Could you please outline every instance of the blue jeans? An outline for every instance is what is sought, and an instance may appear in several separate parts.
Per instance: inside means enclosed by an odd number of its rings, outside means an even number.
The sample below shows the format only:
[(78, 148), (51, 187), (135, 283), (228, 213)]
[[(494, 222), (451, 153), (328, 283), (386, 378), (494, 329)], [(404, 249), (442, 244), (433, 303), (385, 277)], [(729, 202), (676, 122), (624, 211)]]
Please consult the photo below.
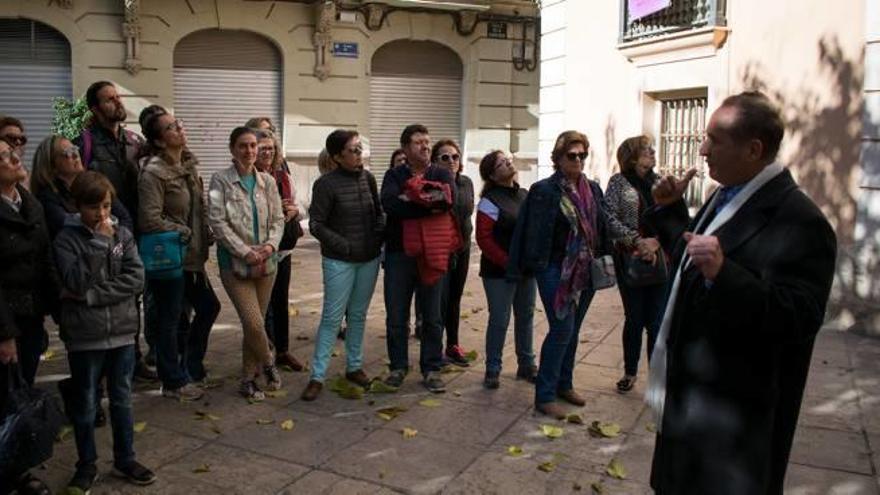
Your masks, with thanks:
[(514, 339), (518, 365), (520, 368), (533, 366), (535, 360), (533, 345), (533, 325), (536, 294), (535, 278), (524, 278), (518, 281), (510, 281), (503, 278), (482, 278), (486, 295), (489, 314), (486, 341), (486, 373), (500, 373), (502, 368), (502, 355), (512, 309), (514, 314)]
[(535, 404), (541, 404), (555, 401), (557, 393), (573, 389), (572, 377), (579, 331), (595, 291), (589, 289), (582, 291), (576, 306), (569, 311), (564, 319), (558, 319), (552, 305), (560, 282), (562, 267), (558, 264), (551, 264), (535, 275), (538, 289), (548, 320), (549, 328), (541, 349), (540, 363), (536, 383)]
[[(184, 271), (184, 299), (188, 308), (181, 316), (178, 332), (178, 349), (182, 356), (183, 364), (190, 379), (196, 381), (202, 381), (206, 376), (203, 360), (206, 354), (210, 332), (221, 308), (220, 303), (205, 273)], [(189, 317), (190, 308), (194, 312), (191, 321)]]
[(132, 344), (112, 349), (95, 351), (80, 351), (68, 353), (69, 366), (72, 377), (72, 420), (74, 428), (78, 457), (77, 467), (93, 464), (98, 460), (94, 435), (94, 420), (96, 412), (96, 394), (98, 383), (102, 376), (102, 372), (106, 367), (107, 392), (110, 404), (109, 410), (113, 436), (113, 445), (114, 465), (125, 466), (136, 458), (133, 449), (133, 419), (131, 398), (132, 380), (135, 362), (135, 346)]
[(625, 312), (625, 320), (622, 337), (624, 352), (624, 359), (625, 373), (634, 377), (637, 373), (642, 344), (642, 330), (647, 328), (647, 355), (649, 362), (658, 333), (665, 301), (665, 284), (660, 284), (643, 287), (627, 287), (622, 277), (618, 277), (618, 284)]
[(311, 380), (324, 382), (328, 363), (344, 315), (348, 323), (345, 335), (346, 373), (362, 369), (362, 345), (367, 311), (374, 291), (379, 269), (379, 259), (358, 263), (349, 262), (323, 257), (322, 262), (324, 296), (321, 320), (317, 332), (311, 376)]
[(423, 375), (433, 371), (439, 371), (442, 366), (442, 337), (443, 327), (441, 311), (441, 299), (444, 282), (443, 278), (431, 286), (422, 285), (419, 280), (416, 258), (408, 256), (400, 251), (386, 253), (384, 283), (384, 293), (386, 309), (386, 318), (387, 346), (391, 370), (407, 370), (409, 366), (408, 355), (408, 326), (411, 304), (414, 292), (417, 288), (420, 292), (419, 304), (423, 319), (420, 347), (420, 370)]
[(152, 279), (147, 280), (147, 289), (152, 293), (152, 303), (150, 308), (153, 313), (152, 320), (155, 324), (156, 363), (158, 375), (163, 387), (169, 389), (177, 389), (191, 381), (184, 362), (185, 350), (186, 339), (179, 335), (181, 328), (181, 316), (183, 312), (185, 291), (185, 277), (164, 280)]

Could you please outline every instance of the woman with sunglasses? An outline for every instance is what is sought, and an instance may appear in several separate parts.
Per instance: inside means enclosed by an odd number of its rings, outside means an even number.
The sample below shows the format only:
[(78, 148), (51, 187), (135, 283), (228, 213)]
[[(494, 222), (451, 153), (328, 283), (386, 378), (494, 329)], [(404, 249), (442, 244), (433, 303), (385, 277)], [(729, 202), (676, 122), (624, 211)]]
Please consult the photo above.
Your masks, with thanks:
[(595, 291), (592, 286), (590, 266), (594, 259), (608, 252), (609, 236), (625, 235), (618, 222), (607, 215), (603, 207), (603, 194), (597, 182), (587, 179), (583, 172), (589, 149), (589, 141), (585, 135), (577, 131), (565, 131), (557, 137), (551, 156), (556, 173), (533, 184), (520, 211), (511, 247), (508, 274), (512, 277), (534, 276), (549, 324), (548, 332), (542, 345), (535, 392), (535, 409), (543, 414), (560, 419), (566, 416), (564, 408), (556, 402), (557, 398), (577, 406), (585, 406), (586, 400), (574, 390), (572, 378), (579, 331)]
[[(15, 362), (27, 385), (33, 385), (41, 354), (48, 348), (48, 335), (43, 325), (44, 316), (58, 306), (59, 285), (42, 207), (36, 198), (20, 184), (26, 177), (24, 167), (14, 145), (5, 139), (0, 139), (0, 267), (0, 334), (0, 415), (5, 411), (8, 392), (16, 388), (8, 381), (14, 371), (11, 367)], [(14, 490), (22, 494), (46, 494), (51, 493), (44, 483), (25, 470), (18, 473), (5, 473), (11, 476), (0, 477), (0, 492), (5, 493)]]
[(480, 274), (486, 294), (489, 315), (486, 339), (486, 367), (484, 386), (489, 389), (497, 389), (500, 385), (499, 375), (502, 369), (502, 356), (512, 308), (514, 315), (514, 339), (518, 365), (516, 377), (534, 383), (537, 371), (533, 346), (533, 326), (536, 291), (535, 279), (531, 276), (524, 276), (518, 280), (509, 280), (506, 276), (511, 241), (521, 205), (525, 201), (527, 192), (516, 181), (516, 170), (510, 158), (501, 151), (492, 151), (482, 158), (479, 169), (484, 185), (477, 208), (477, 242), (481, 250)]
[(445, 357), (453, 364), (465, 367), (470, 365), (459, 342), (459, 328), (462, 297), (469, 267), (471, 236), (473, 229), (472, 216), (475, 204), (473, 182), (462, 173), (461, 150), (453, 140), (440, 140), (432, 147), (431, 162), (450, 171), (454, 177), (456, 184), (455, 202), (453, 209), (463, 242), (463, 247), (457, 252), (450, 256), (450, 268), (445, 279), (445, 285), (441, 299), (441, 308), (447, 339)]
[[(141, 233), (168, 232), (179, 232), (181, 241), (186, 247), (182, 277), (166, 279), (147, 279), (147, 286), (154, 299), (156, 332), (156, 363), (164, 397), (185, 401), (198, 400), (204, 393), (195, 383), (205, 382), (208, 377), (202, 362), (206, 353), (209, 333), (219, 313), (220, 305), (205, 271), (209, 245), (209, 230), (202, 180), (197, 169), (198, 161), (186, 148), (187, 138), (183, 123), (170, 113), (156, 111), (146, 116), (143, 129), (146, 140), (145, 152), (148, 158), (138, 180), (138, 226)], [(187, 306), (193, 309), (194, 315), (190, 322), (184, 310)]]
[[(78, 212), (69, 191), (73, 181), (85, 169), (80, 157), (79, 149), (69, 140), (59, 135), (50, 135), (39, 144), (35, 152), (30, 180), (30, 189), (43, 206), (50, 238), (54, 239), (63, 226), (67, 216)], [(118, 198), (113, 197), (111, 214), (130, 231), (134, 231), (133, 220)]]
[[(261, 129), (257, 132), (258, 144), (258, 153), (255, 165), (258, 171), (272, 175), (275, 179), (281, 197), (284, 214), (284, 232), (278, 251), (288, 251), (294, 248), (299, 237), (304, 235), (298, 223), (302, 218), (296, 199), (296, 193), (292, 179), (281, 152), (281, 145), (275, 134), (270, 129)], [(289, 368), (298, 372), (304, 369), (303, 364), (289, 352), (289, 289), (291, 277), (291, 256), (288, 254), (279, 261), (268, 311), (265, 317), (265, 330), (274, 347), (276, 366)]]
[(345, 314), (348, 327), (344, 338), (346, 359), (345, 379), (361, 387), (369, 387), (370, 379), (363, 369), (362, 347), (367, 311), (374, 291), (379, 269), (379, 256), (385, 222), (380, 203), (375, 178), (363, 165), (361, 140), (357, 132), (339, 129), (331, 133), (326, 139), (325, 146), (329, 156), (339, 165), (336, 169), (322, 176), (314, 183), (310, 210), (310, 231), (321, 244), (324, 295), (321, 319), (317, 332), (310, 380), (300, 397), (306, 401), (316, 400), (322, 390), (331, 354), (342, 319)]
[[(653, 262), (660, 247), (659, 241), (650, 226), (641, 221), (642, 214), (654, 205), (652, 186), (658, 178), (653, 171), (656, 161), (650, 138), (646, 136), (635, 136), (625, 140), (617, 149), (617, 157), (621, 172), (614, 175), (610, 178), (605, 198), (611, 215), (618, 219), (631, 233), (622, 241), (614, 243), (615, 266), (618, 270), (617, 280), (625, 314), (625, 321), (622, 334), (624, 358), (624, 375), (616, 384), (617, 391), (624, 394), (632, 389), (636, 380), (642, 344), (643, 331), (647, 329), (647, 358), (650, 359), (661, 322), (665, 292), (665, 283), (661, 282), (637, 287), (630, 285), (621, 270), (624, 265), (624, 254), (633, 254)], [(639, 243), (625, 242), (635, 238), (643, 241)], [(643, 247), (641, 253), (636, 245)]]

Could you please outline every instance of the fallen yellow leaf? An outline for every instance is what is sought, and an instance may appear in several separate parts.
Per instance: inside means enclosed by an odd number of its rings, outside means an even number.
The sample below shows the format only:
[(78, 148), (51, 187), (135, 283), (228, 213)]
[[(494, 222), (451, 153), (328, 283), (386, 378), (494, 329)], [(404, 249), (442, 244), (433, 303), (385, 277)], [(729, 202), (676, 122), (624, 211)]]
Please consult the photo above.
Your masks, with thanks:
[(623, 465), (617, 458), (613, 458), (608, 465), (606, 469), (607, 474), (613, 477), (621, 480), (626, 479), (626, 471)]
[(421, 401), (420, 400), (419, 405), (426, 407), (433, 408), (438, 407), (442, 404), (440, 400), (434, 399), (425, 399)]
[(620, 425), (615, 423), (606, 423), (598, 421), (593, 421), (588, 430), (592, 437), (596, 437), (613, 438), (619, 436), (621, 429)]
[(476, 361), (478, 357), (478, 354), (476, 350), (471, 350), (465, 354), (465, 359), (470, 362)]
[(594, 495), (602, 495), (606, 492), (604, 486), (601, 481), (597, 481), (592, 483), (591, 486), (592, 491)]
[(645, 428), (646, 430), (647, 431), (652, 433), (656, 432), (656, 427), (655, 423), (651, 422), (651, 423), (646, 424)]
[(61, 428), (56, 436), (56, 441), (60, 442), (64, 442), (69, 436), (73, 431), (72, 426), (66, 425), (61, 427)]
[(418, 431), (410, 428), (404, 427), (402, 430), (402, 434), (405, 439), (407, 439), (415, 437), (418, 433)]
[(395, 405), (387, 407), (377, 410), (377, 416), (384, 420), (389, 421), (395, 418), (402, 413), (407, 411), (408, 409), (404, 407)]
[(541, 425), (541, 430), (545, 436), (552, 439), (559, 438), (563, 435), (564, 430), (560, 427), (552, 425), (548, 425), (544, 424), (546, 425)]
[(147, 423), (142, 421), (143, 422), (135, 422), (133, 426), (133, 431), (137, 433), (140, 433), (144, 431), (147, 425)]
[(550, 473), (551, 472), (555, 470), (556, 466), (556, 464), (552, 461), (548, 461), (538, 465), (538, 469), (544, 472)]
[(565, 418), (568, 423), (577, 424), (584, 424), (584, 421), (581, 415), (575, 413), (571, 413), (565, 416), (567, 417)]
[(507, 454), (513, 457), (518, 457), (524, 454), (523, 449), (519, 446), (512, 445), (507, 447)]
[(205, 411), (196, 411), (193, 419), (198, 420), (206, 420), (215, 421), (220, 419), (220, 417)]
[(383, 381), (378, 379), (374, 379), (370, 384), (369, 391), (371, 393), (396, 393), (399, 389), (396, 387), (390, 386)]
[(203, 464), (193, 469), (192, 472), (197, 474), (201, 474), (210, 472), (211, 470), (210, 464)]
[(264, 393), (266, 397), (271, 398), (283, 398), (287, 396), (288, 392), (285, 390), (277, 390), (275, 391), (265, 391)]
[(289, 307), (288, 312), (290, 317), (291, 316), (298, 316), (299, 314), (299, 310), (293, 307)]
[(256, 424), (261, 425), (269, 425), (274, 423), (274, 420), (268, 419), (257, 419), (256, 422)]
[(48, 361), (52, 360), (55, 356), (55, 352), (52, 350), (47, 350), (42, 356), (42, 360), (44, 361)]
[(282, 430), (289, 431), (293, 429), (294, 427), (294, 421), (291, 419), (290, 419), (283, 421), (280, 426)]

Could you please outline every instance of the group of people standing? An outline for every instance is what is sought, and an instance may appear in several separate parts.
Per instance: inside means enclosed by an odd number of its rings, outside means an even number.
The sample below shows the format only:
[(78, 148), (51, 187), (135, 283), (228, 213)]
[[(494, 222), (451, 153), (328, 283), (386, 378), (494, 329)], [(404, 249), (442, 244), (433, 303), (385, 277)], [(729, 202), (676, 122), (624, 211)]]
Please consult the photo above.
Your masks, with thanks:
[[(624, 306), (624, 374), (615, 386), (622, 394), (634, 389), (644, 333), (651, 362), (648, 401), (658, 413), (658, 433), (651, 484), (660, 492), (741, 493), (780, 492), (812, 348), (828, 295), (834, 256), (834, 232), (775, 159), (784, 132), (779, 114), (762, 94), (746, 93), (726, 99), (711, 120), (701, 152), (721, 187), (692, 221), (681, 197), (694, 172), (679, 179), (654, 175), (655, 151), (646, 135), (626, 139), (616, 151), (620, 172), (612, 177), (605, 192), (583, 173), (591, 144), (583, 133), (568, 130), (557, 137), (551, 155), (554, 172), (525, 190), (517, 182), (516, 165), (504, 151), (491, 150), (478, 163), (483, 189), (475, 196), (473, 182), (463, 173), (461, 148), (452, 139), (433, 142), (426, 126), (407, 125), (380, 187), (363, 162), (364, 147), (356, 130), (334, 130), (326, 139), (308, 213), (310, 233), (320, 242), (324, 296), (309, 380), (300, 398), (311, 402), (321, 394), (335, 339), (345, 338), (345, 379), (364, 388), (373, 382), (363, 365), (363, 342), (367, 313), (381, 268), (384, 272), (388, 369), (385, 388), (400, 389), (409, 373), (410, 312), (415, 298), (421, 382), (429, 392), (444, 393), (443, 366), (469, 364), (457, 334), (473, 234), (481, 251), (479, 272), (488, 303), (484, 387), (499, 389), (506, 332), (513, 315), (517, 378), (533, 383), (535, 410), (554, 419), (567, 416), (561, 401), (582, 407), (588, 401), (574, 389), (573, 376), (580, 329), (596, 290), (609, 287), (609, 270), (615, 270)], [(69, 486), (87, 493), (97, 478), (94, 427), (102, 422), (100, 399), (105, 379), (113, 434), (114, 473), (135, 484), (151, 484), (157, 477), (134, 458), (131, 395), (132, 377), (151, 377), (146, 361), (154, 358), (164, 397), (189, 401), (202, 397), (208, 377), (203, 361), (220, 304), (205, 270), (210, 245), (215, 244), (221, 281), (240, 319), (243, 337), (240, 394), (252, 402), (281, 387), (280, 366), (301, 372), (305, 367), (289, 352), (287, 300), (291, 274), (290, 253), (301, 236), (302, 210), (270, 119), (258, 117), (233, 130), (228, 141), (232, 165), (212, 176), (206, 194), (196, 158), (188, 149), (184, 124), (161, 106), (146, 107), (139, 118), (145, 139), (121, 127), (126, 111), (112, 82), (93, 83), (85, 95), (94, 120), (75, 141), (51, 135), (37, 149), (28, 189), (20, 158), (26, 141), (20, 121), (0, 119), (0, 256), (6, 268), (0, 274), (0, 390), (5, 395), (13, 368), (31, 385), (48, 340), (42, 321), (49, 313), (59, 323), (72, 377), (61, 389), (75, 433), (79, 460)], [(49, 493), (41, 481), (26, 471), (0, 488), (25, 493)], [(537, 361), (533, 344), (535, 303), (539, 297), (549, 324)], [(742, 334), (768, 338), (767, 349), (756, 350)], [(140, 354), (141, 306), (149, 353)]]

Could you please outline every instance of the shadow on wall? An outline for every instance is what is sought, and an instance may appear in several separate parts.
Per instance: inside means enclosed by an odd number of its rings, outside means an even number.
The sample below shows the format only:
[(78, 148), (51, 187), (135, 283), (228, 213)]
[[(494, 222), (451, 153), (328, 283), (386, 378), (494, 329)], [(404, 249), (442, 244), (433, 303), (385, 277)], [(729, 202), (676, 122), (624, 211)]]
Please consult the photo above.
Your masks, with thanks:
[[(860, 180), (860, 147), (863, 105), (862, 94), (864, 72), (862, 60), (846, 58), (836, 36), (825, 36), (818, 43), (819, 63), (830, 85), (828, 94), (835, 95), (831, 100), (810, 89), (793, 92), (775, 88), (761, 77), (766, 70), (755, 62), (745, 67), (742, 78), (745, 87), (763, 91), (781, 106), (786, 126), (786, 139), (789, 143), (787, 161), (805, 192), (819, 205), (834, 227), (837, 234), (839, 247), (835, 282), (826, 320), (837, 328), (880, 336), (880, 251), (867, 234), (857, 241), (854, 237), (858, 208), (857, 188)], [(877, 232), (877, 221), (865, 220), (864, 227), (868, 233)]]

